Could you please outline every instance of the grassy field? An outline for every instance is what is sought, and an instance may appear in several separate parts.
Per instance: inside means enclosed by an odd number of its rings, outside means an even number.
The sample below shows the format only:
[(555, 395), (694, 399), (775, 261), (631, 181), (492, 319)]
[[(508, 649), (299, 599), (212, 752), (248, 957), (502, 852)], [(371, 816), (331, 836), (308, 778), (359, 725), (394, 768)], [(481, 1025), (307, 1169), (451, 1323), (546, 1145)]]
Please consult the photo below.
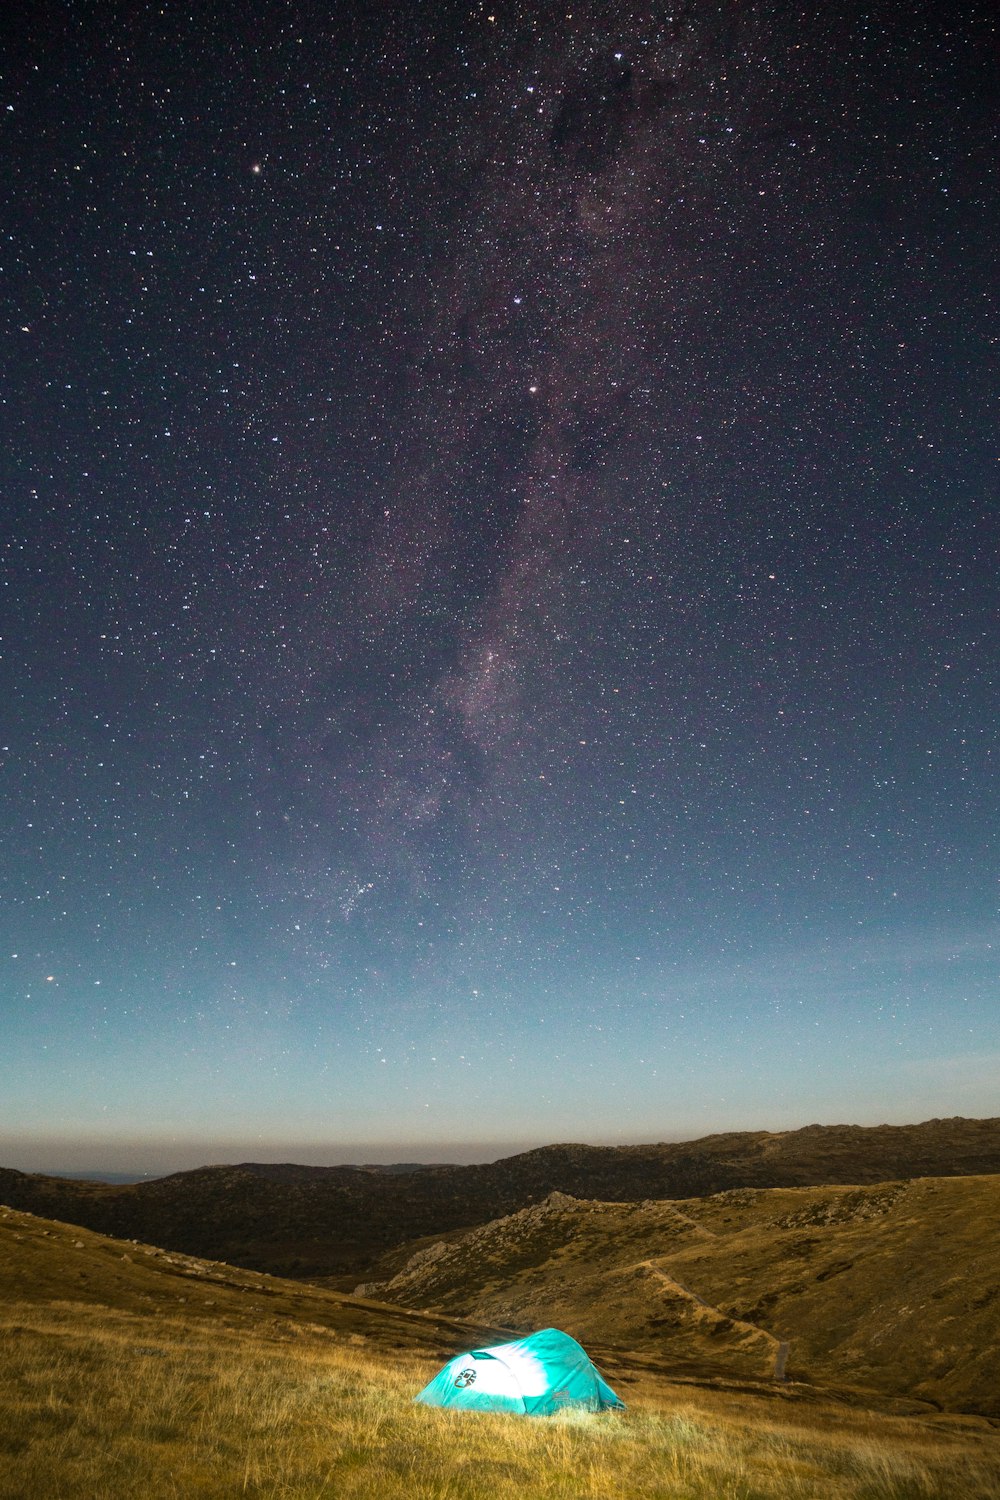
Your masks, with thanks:
[(856, 1389), (834, 1392), (801, 1383), (742, 1380), (709, 1372), (680, 1374), (647, 1355), (601, 1350), (605, 1374), (629, 1405), (625, 1415), (536, 1419), (447, 1413), (414, 1406), (412, 1397), (451, 1353), (483, 1343), (485, 1330), (125, 1242), (0, 1208), (0, 1497), (8, 1500), (228, 1500), (232, 1497), (352, 1500), (779, 1500), (995, 1500), (1000, 1494), (1000, 1430), (983, 1417), (943, 1416), (918, 1403), (891, 1401)]
[(20, 1305), (3, 1309), (0, 1381), (0, 1495), (19, 1500), (127, 1500), (137, 1497), (267, 1497), (396, 1500), (648, 1500), (658, 1496), (702, 1500), (985, 1500), (1000, 1495), (1000, 1434), (961, 1420), (900, 1418), (819, 1402), (785, 1403), (638, 1377), (627, 1387), (628, 1414), (537, 1419), (445, 1413), (414, 1406), (411, 1398), (435, 1366), (409, 1352), (393, 1357), (315, 1329), (270, 1336), (165, 1315), (146, 1317), (83, 1304)]

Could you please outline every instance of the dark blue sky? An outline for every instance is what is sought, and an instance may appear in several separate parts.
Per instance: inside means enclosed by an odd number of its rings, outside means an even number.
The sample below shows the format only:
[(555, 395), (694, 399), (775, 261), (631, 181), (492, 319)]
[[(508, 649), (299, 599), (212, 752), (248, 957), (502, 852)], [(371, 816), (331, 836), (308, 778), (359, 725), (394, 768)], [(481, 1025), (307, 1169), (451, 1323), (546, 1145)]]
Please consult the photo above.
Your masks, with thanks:
[(10, 1166), (165, 1166), (221, 1157), (479, 1156), (556, 1139), (643, 1140), (738, 1128), (998, 1112), (996, 825), (997, 277), (996, 25), (986, 5), (838, 6), (837, 14), (692, 1), (679, 6), (245, 6), (38, 5), (5, 22), (2, 417), (3, 581), (0, 1155)]

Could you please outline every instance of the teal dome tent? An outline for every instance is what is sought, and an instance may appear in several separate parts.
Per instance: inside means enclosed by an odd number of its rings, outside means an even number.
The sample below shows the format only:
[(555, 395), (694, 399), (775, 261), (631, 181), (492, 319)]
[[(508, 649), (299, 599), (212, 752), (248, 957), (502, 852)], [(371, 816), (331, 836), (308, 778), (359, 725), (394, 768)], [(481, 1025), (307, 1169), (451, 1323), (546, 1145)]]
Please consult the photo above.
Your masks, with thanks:
[(624, 1410), (624, 1404), (604, 1380), (583, 1349), (573, 1338), (557, 1329), (549, 1328), (512, 1342), (471, 1351), (454, 1357), (415, 1398), (418, 1403), (467, 1410), (498, 1411), (529, 1415), (548, 1415), (566, 1407), (595, 1412), (610, 1409)]

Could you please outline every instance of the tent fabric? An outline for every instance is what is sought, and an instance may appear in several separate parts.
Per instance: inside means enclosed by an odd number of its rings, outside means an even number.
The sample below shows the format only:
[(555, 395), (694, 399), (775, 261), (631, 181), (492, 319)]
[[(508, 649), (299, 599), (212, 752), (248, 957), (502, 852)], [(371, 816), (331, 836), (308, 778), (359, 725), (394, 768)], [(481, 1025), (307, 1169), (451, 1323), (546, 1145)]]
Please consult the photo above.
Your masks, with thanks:
[(610, 1409), (624, 1409), (624, 1403), (604, 1380), (583, 1349), (573, 1338), (558, 1329), (548, 1328), (516, 1341), (466, 1352), (453, 1358), (415, 1398), (418, 1403), (457, 1409), (510, 1412), (525, 1415), (548, 1415), (567, 1407), (595, 1412)]

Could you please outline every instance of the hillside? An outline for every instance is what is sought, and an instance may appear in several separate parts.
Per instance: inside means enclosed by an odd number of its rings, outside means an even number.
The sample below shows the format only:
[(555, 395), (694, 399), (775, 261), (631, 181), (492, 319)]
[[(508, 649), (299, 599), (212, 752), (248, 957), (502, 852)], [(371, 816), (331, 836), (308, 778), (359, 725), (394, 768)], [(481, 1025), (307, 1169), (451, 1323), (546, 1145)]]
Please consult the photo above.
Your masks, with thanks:
[(755, 1500), (955, 1500), (991, 1500), (1000, 1490), (1000, 1436), (984, 1419), (942, 1416), (920, 1402), (893, 1400), (862, 1390), (720, 1376), (710, 1368), (676, 1373), (654, 1356), (588, 1345), (628, 1407), (623, 1416), (530, 1420), (480, 1414), (470, 1418), (413, 1406), (413, 1395), (452, 1352), (501, 1337), (501, 1331), (328, 1292), (0, 1208), (0, 1496), (15, 1500), (133, 1500), (136, 1495), (211, 1500), (311, 1500), (323, 1493), (347, 1500), (563, 1500), (571, 1496), (705, 1500), (754, 1495)]
[(403, 1265), (398, 1251), (386, 1266), (391, 1278), (364, 1284), (365, 1294), (440, 1313), (457, 1313), (528, 1329), (552, 1322), (574, 1333), (660, 1356), (678, 1370), (696, 1366), (763, 1378), (786, 1367), (793, 1376), (826, 1383), (845, 1381), (1000, 1418), (1000, 1176), (925, 1179), (858, 1188), (738, 1189), (704, 1199), (626, 1204), (577, 1201), (562, 1195), (447, 1241), (421, 1245)]
[(425, 1167), (386, 1174), (364, 1168), (253, 1164), (207, 1167), (154, 1180), (122, 1185), (75, 1181), (0, 1169), (0, 1202), (125, 1238), (139, 1238), (181, 1252), (221, 1259), (246, 1267), (300, 1277), (339, 1277), (349, 1287), (387, 1250), (411, 1240), (471, 1227), (518, 1211), (557, 1191), (588, 1200), (612, 1201), (703, 1197), (730, 1189), (876, 1183), (903, 1178), (1000, 1173), (1000, 1119), (972, 1120), (957, 1118), (901, 1127), (811, 1126), (792, 1132), (742, 1132), (680, 1143), (619, 1147), (555, 1145), (483, 1165)]

